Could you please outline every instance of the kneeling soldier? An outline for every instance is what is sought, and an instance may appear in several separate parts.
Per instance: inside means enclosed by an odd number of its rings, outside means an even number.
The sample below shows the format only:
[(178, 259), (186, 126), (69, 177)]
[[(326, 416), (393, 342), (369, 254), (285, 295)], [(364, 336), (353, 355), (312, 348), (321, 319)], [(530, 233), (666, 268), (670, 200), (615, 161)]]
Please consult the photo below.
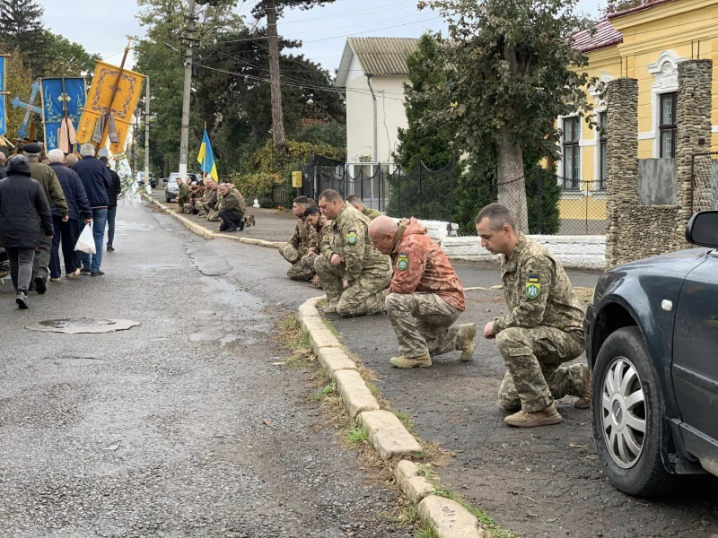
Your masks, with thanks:
[(298, 281), (308, 281), (315, 275), (314, 266), (314, 257), (319, 253), (319, 249), (316, 230), (307, 220), (304, 215), (309, 205), (309, 199), (305, 196), (299, 196), (293, 201), (292, 212), (299, 220), (296, 225), (294, 234), (287, 243), (280, 250), (280, 254), (293, 266), (288, 270), (287, 275), (290, 279)]
[(386, 299), (386, 310), (398, 339), (401, 356), (389, 359), (392, 365), (399, 368), (427, 367), (432, 365), (431, 357), (458, 350), (462, 351), (460, 359), (467, 362), (473, 354), (476, 326), (472, 323), (451, 327), (465, 309), (465, 297), (462, 284), (445, 254), (437, 243), (428, 237), (426, 229), (413, 217), (398, 224), (389, 217), (379, 216), (370, 224), (369, 233), (373, 246), (383, 254), (390, 254), (394, 262), (394, 272)]
[(517, 230), (513, 217), (505, 206), (498, 204), (489, 204), (476, 217), (476, 228), (483, 247), (493, 254), (503, 254), (501, 268), (504, 294), (510, 313), (485, 324), (484, 335), (487, 339), (496, 338), (498, 348), (508, 369), (499, 391), (499, 401), (505, 409), (519, 411), (505, 418), (507, 425), (519, 427), (531, 427), (561, 423), (562, 419), (553, 402), (567, 395), (578, 396), (575, 407), (584, 409), (590, 407), (590, 372), (585, 364), (563, 365), (581, 355), (584, 349), (583, 312), (569, 280), (562, 266), (547, 248), (527, 238)]
[(327, 218), (333, 221), (322, 245), (322, 255), (315, 257), (315, 270), (319, 277), (319, 281), (327, 296), (327, 306), (324, 313), (337, 313), (346, 317), (353, 316), (379, 314), (384, 311), (384, 297), (383, 290), (387, 288), (391, 278), (391, 265), (389, 256), (383, 255), (372, 246), (368, 236), (369, 218), (360, 213), (349, 204), (343, 201), (339, 193), (330, 189), (323, 192), (319, 199), (319, 207)]

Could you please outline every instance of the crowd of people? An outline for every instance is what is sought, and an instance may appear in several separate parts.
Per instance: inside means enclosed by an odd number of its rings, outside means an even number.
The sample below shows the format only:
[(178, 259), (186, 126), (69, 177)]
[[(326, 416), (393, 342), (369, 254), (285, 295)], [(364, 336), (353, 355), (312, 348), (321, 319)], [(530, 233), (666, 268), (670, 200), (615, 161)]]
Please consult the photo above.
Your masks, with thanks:
[[(32, 291), (42, 294), (46, 293), (49, 282), (59, 282), (62, 275), (60, 249), (67, 279), (77, 279), (83, 274), (95, 277), (105, 275), (101, 269), (105, 228), (108, 232), (107, 251), (114, 251), (115, 218), (117, 209), (117, 201), (122, 189), (119, 175), (110, 168), (106, 156), (97, 157), (93, 144), (82, 144), (79, 156), (73, 153), (65, 155), (60, 149), (53, 149), (43, 158), (43, 146), (38, 143), (29, 143), (17, 148), (17, 153), (8, 158), (0, 152), (0, 245), (6, 250), (10, 263), (11, 278), (16, 294), (16, 303), (21, 310), (28, 308), (28, 294)], [(83, 228), (91, 226), (95, 249), (95, 254), (78, 253), (75, 248)]]
[(219, 231), (226, 232), (242, 231), (245, 227), (255, 224), (254, 215), (247, 215), (247, 207), (244, 198), (238, 189), (231, 183), (217, 183), (211, 176), (207, 175), (201, 184), (188, 178), (183, 181), (181, 177), (176, 179), (178, 187), (177, 212), (195, 215), (199, 218), (204, 218), (211, 222), (220, 222)]
[[(293, 236), (279, 252), (292, 265), (287, 274), (291, 280), (312, 281), (325, 292), (327, 302), (323, 313), (348, 317), (386, 313), (397, 337), (400, 354), (390, 359), (390, 365), (399, 368), (430, 367), (435, 356), (459, 350), (459, 361), (469, 361), (475, 351), (476, 323), (455, 324), (467, 307), (462, 282), (444, 252), (415, 218), (396, 220), (364, 206), (359, 197), (351, 196), (345, 200), (335, 190), (326, 190), (319, 196), (317, 208), (312, 199), (297, 197), (291, 210), (299, 219)], [(483, 330), (484, 339), (494, 339), (507, 367), (499, 392), (499, 403), (511, 413), (504, 419), (507, 425), (524, 428), (557, 424), (563, 420), (553, 401), (568, 395), (577, 397), (574, 406), (580, 409), (590, 408), (590, 371), (585, 364), (566, 364), (580, 356), (584, 348), (583, 311), (563, 267), (548, 249), (519, 232), (511, 212), (501, 204), (489, 204), (476, 217), (476, 229), (483, 247), (493, 254), (501, 255), (501, 276), (509, 313), (487, 322)]]

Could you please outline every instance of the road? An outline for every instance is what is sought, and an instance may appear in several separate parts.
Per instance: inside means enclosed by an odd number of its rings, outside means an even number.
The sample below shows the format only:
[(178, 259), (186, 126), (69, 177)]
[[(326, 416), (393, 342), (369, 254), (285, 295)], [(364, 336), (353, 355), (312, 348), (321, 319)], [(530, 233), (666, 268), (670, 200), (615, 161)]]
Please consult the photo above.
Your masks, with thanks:
[[(271, 266), (278, 252), (221, 240), (206, 243), (170, 219), (143, 206), (137, 210), (119, 209), (115, 253), (107, 254), (103, 266), (106, 275), (52, 284), (46, 295), (31, 294), (29, 311), (17, 310), (10, 284), (0, 285), (0, 534), (4, 538), (162, 537), (305, 538), (411, 536), (411, 529), (396, 529), (380, 514), (394, 509), (395, 497), (386, 488), (373, 484), (351, 450), (344, 449), (334, 432), (323, 428), (322, 411), (304, 397), (312, 390), (311, 371), (275, 366), (289, 354), (275, 337), (275, 325), (315, 290), (298, 290)], [(122, 333), (73, 335), (33, 332), (23, 328), (30, 322), (69, 318), (130, 319), (142, 324)]]

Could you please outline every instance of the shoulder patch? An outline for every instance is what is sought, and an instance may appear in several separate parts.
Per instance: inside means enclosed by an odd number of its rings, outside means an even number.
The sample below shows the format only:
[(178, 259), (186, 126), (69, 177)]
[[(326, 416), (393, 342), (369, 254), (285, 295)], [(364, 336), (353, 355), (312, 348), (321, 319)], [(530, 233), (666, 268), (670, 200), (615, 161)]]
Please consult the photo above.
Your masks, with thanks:
[(347, 240), (348, 244), (352, 245), (356, 243), (357, 241), (357, 233), (355, 229), (350, 229), (347, 236)]
[(398, 270), (402, 271), (406, 271), (410, 267), (410, 263), (409, 256), (407, 253), (400, 253), (397, 258), (397, 266)]
[(531, 300), (538, 298), (540, 295), (541, 289), (540, 276), (537, 274), (529, 274), (526, 284), (526, 294), (528, 299)]

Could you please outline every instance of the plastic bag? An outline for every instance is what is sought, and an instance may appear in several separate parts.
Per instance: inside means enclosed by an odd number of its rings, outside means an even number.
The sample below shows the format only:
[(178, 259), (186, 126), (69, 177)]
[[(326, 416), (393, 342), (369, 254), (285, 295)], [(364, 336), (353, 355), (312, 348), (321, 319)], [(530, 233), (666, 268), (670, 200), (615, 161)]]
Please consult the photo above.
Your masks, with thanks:
[(92, 230), (93, 226), (92, 221), (83, 228), (74, 250), (82, 252), (93, 255), (96, 254), (96, 249)]

